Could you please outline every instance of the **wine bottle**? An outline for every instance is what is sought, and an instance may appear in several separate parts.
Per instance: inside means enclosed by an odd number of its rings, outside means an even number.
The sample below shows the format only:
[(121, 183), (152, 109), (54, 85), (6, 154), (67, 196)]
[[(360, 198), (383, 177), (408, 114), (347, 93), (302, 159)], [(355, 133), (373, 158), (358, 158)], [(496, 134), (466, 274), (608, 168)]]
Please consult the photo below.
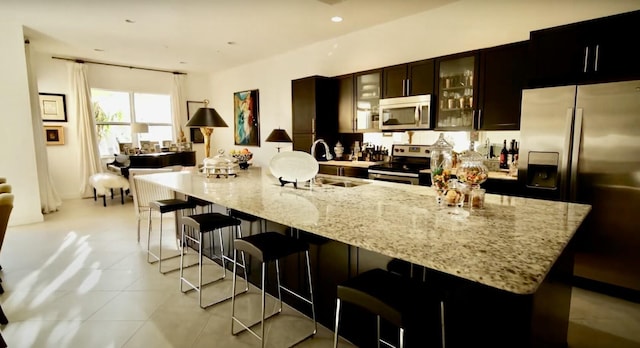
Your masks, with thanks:
[(514, 162), (515, 160), (515, 139), (512, 139), (510, 143), (510, 147), (508, 151), (509, 155), (507, 162), (508, 164)]
[(506, 138), (503, 143), (503, 147), (500, 154), (499, 165), (500, 168), (503, 169), (508, 169), (508, 152), (506, 142)]

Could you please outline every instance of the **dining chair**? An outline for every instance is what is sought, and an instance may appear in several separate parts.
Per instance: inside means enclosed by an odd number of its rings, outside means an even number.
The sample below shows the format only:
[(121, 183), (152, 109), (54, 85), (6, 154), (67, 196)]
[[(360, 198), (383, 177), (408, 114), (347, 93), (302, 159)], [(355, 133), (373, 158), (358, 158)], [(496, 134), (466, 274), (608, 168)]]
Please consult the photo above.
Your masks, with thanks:
[(147, 214), (150, 214), (149, 203), (155, 201), (174, 198), (174, 192), (167, 188), (162, 187), (158, 185), (147, 182), (135, 177), (139, 175), (170, 172), (175, 171), (175, 168), (144, 169), (130, 169), (129, 171), (130, 191), (133, 197), (134, 207), (136, 213), (137, 223), (137, 241), (140, 242), (140, 224), (142, 219), (148, 219)]

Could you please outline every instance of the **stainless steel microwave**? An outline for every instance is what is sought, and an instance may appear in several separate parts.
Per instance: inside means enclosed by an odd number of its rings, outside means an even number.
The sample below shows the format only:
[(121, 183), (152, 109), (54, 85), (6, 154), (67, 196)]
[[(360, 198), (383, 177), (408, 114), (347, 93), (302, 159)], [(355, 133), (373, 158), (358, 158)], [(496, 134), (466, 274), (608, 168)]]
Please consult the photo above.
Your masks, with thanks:
[(399, 130), (422, 129), (430, 129), (430, 123), (431, 95), (417, 95), (419, 96), (401, 97), (395, 98), (381, 99), (379, 103), (380, 127), (381, 130)]

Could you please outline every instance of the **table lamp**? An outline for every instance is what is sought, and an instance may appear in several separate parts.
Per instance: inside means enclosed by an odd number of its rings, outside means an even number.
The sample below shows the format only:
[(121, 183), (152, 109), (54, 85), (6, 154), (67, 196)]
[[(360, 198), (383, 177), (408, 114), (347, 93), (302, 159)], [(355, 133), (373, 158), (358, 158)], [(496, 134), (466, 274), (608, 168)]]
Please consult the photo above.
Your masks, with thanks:
[[(287, 143), (291, 143), (292, 141), (288, 134), (287, 134), (286, 130), (281, 129), (277, 128), (279, 129), (274, 129), (269, 135), (266, 140), (268, 142)], [(277, 149), (279, 153), (280, 151), (280, 147), (278, 144)]]
[(208, 107), (209, 100), (204, 99), (204, 107), (197, 110), (193, 117), (189, 120), (185, 126), (192, 128), (198, 127), (202, 133), (204, 138), (205, 158), (210, 157), (210, 138), (214, 127), (229, 127), (215, 109)]
[[(141, 123), (136, 122), (132, 123), (132, 132), (138, 134), (144, 133), (148, 133), (149, 129), (149, 127), (147, 123)], [(141, 138), (138, 136), (138, 143), (140, 144), (140, 148), (142, 148), (142, 142), (139, 138)]]

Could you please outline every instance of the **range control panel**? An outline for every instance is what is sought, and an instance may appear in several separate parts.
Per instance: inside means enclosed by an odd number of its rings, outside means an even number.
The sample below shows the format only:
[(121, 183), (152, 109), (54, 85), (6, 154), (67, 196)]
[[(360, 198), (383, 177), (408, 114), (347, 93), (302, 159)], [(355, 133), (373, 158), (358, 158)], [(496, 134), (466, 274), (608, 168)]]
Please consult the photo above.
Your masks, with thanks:
[(397, 157), (411, 157), (426, 158), (430, 158), (430, 145), (421, 145), (399, 144), (394, 144), (392, 148), (392, 156)]

